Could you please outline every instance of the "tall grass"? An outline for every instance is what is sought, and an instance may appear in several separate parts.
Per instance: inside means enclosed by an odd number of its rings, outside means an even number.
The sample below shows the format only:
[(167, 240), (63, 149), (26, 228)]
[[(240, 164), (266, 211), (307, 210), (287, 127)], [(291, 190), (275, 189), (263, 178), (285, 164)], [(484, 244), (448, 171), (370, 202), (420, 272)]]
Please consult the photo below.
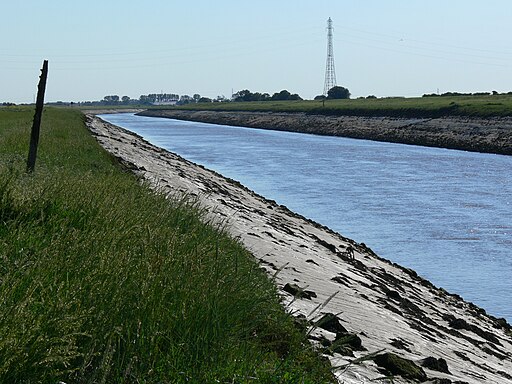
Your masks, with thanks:
[(0, 382), (11, 383), (161, 383), (259, 382), (266, 383), (319, 383), (333, 380), (328, 365), (315, 354), (280, 305), (276, 289), (246, 250), (219, 229), (203, 223), (201, 206), (182, 198), (169, 200), (141, 184), (131, 175), (123, 172), (86, 131), (81, 113), (47, 108), (44, 114), (36, 172), (30, 176), (23, 172), (32, 112), (25, 109), (1, 108), (0, 116)]

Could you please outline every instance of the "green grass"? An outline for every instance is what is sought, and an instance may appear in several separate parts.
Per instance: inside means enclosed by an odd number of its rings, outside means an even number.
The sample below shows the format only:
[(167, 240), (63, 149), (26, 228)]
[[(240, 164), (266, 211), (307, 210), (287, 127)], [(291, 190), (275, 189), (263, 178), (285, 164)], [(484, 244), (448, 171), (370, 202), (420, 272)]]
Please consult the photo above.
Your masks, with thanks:
[(280, 305), (276, 289), (246, 250), (219, 229), (202, 223), (202, 207), (183, 198), (170, 201), (143, 185), (130, 174), (122, 171), (116, 162), (100, 148), (86, 130), (81, 112), (69, 109), (45, 109), (35, 174), (24, 173), (33, 110), (10, 107), (0, 110), (0, 383), (187, 383), (320, 383), (333, 381), (329, 366), (312, 351), (306, 339)]
[[(336, 100), (327, 100), (324, 105), (321, 101), (282, 101), (215, 103), (192, 104), (184, 106), (171, 108), (198, 110), (239, 111), (284, 112), (301, 112), (315, 114), (338, 115), (369, 116), (414, 117), (468, 116), (475, 117), (512, 116), (512, 95), (490, 95), (488, 96), (466, 96), (411, 98), (391, 98)], [(165, 107), (154, 107), (150, 109), (165, 109)]]

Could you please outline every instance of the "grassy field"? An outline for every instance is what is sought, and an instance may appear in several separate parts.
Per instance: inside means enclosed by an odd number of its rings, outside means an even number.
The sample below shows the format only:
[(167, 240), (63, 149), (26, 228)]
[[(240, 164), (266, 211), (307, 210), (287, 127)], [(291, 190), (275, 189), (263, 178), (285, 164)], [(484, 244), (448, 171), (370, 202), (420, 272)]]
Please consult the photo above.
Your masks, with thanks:
[[(340, 115), (369, 116), (414, 117), (470, 116), (475, 117), (495, 117), (512, 116), (512, 95), (491, 95), (487, 96), (453, 96), (414, 98), (392, 98), (340, 100), (314, 101), (309, 100), (301, 101), (277, 101), (255, 102), (215, 103), (191, 104), (174, 108), (198, 110), (239, 111), (288, 112), (301, 112), (315, 114)], [(154, 107), (151, 109), (161, 109), (164, 107)]]
[(138, 182), (133, 175), (124, 172), (114, 160), (96, 144), (85, 128), (82, 113), (71, 109), (45, 108), (38, 158), (34, 175), (24, 173), (33, 110), (10, 107), (0, 110), (0, 383), (197, 383), (319, 383), (332, 381), (329, 365), (313, 352), (305, 337), (281, 307), (275, 287), (248, 252), (219, 229), (203, 224), (201, 207), (191, 201), (179, 200), (169, 201)]

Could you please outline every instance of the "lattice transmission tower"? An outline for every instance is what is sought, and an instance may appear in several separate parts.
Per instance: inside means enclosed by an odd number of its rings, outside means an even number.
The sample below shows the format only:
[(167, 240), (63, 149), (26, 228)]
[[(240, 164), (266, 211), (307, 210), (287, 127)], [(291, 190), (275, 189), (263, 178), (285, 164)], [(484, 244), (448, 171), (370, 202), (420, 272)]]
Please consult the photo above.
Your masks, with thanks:
[(327, 23), (327, 35), (328, 39), (327, 44), (327, 56), (325, 76), (324, 91), (324, 95), (327, 96), (328, 92), (332, 87), (336, 86), (336, 78), (334, 62), (333, 45), (333, 32), (332, 21), (329, 16)]

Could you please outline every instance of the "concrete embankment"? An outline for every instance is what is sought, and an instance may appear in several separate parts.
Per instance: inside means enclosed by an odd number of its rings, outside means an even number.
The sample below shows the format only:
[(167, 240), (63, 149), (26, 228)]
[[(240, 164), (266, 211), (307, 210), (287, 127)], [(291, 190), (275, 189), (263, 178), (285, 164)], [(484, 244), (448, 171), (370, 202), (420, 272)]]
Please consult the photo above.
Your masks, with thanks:
[(311, 115), (303, 113), (238, 112), (216, 111), (168, 110), (147, 110), (138, 114), (145, 116), (161, 117), (209, 123), (305, 133), (338, 136), (361, 139), (463, 150), (477, 152), (512, 155), (512, 117), (494, 118), (445, 117), (437, 118), (408, 118), (340, 116)]
[(86, 120), (88, 127), (101, 145), (128, 168), (159, 191), (174, 196), (196, 197), (204, 209), (208, 221), (221, 224), (226, 231), (246, 246), (275, 282), (286, 308), (297, 317), (297, 323), (308, 328), (310, 341), (329, 358), (340, 383), (353, 384), (389, 381), (384, 378), (392, 374), (394, 384), (422, 382), (429, 383), (512, 384), (512, 327), (503, 319), (496, 319), (477, 306), (434, 286), (410, 270), (380, 258), (364, 244), (355, 242), (258, 195), (232, 180), (146, 142), (139, 136), (89, 115)]

